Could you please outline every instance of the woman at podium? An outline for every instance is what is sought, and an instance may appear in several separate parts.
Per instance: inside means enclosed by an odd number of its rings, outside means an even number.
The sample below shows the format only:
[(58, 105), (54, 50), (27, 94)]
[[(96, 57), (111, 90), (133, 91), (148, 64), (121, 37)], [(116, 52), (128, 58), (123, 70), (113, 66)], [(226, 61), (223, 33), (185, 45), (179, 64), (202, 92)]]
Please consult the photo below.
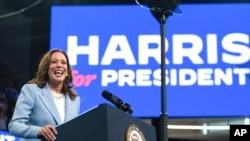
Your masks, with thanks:
[(21, 138), (21, 140), (30, 141), (38, 141), (44, 138), (49, 141), (55, 140), (57, 132), (55, 127), (78, 116), (80, 111), (80, 98), (75, 91), (71, 85), (72, 79), (72, 70), (70, 66), (68, 57), (66, 53), (61, 50), (56, 49), (47, 52), (42, 58), (39, 64), (37, 73), (35, 77), (22, 87), (20, 94), (17, 100), (12, 118), (8, 125), (8, 129), (10, 133)]

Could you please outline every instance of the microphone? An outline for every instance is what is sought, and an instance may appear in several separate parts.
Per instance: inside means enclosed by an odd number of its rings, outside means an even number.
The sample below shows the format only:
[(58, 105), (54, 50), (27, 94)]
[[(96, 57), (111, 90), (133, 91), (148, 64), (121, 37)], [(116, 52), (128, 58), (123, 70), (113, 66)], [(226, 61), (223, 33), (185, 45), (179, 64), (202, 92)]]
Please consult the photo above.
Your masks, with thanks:
[(102, 93), (102, 96), (106, 99), (112, 103), (119, 109), (124, 111), (125, 112), (129, 112), (127, 113), (132, 114), (133, 112), (133, 111), (128, 103), (123, 104), (123, 101), (119, 98), (114, 95), (108, 91), (106, 90), (105, 89)]

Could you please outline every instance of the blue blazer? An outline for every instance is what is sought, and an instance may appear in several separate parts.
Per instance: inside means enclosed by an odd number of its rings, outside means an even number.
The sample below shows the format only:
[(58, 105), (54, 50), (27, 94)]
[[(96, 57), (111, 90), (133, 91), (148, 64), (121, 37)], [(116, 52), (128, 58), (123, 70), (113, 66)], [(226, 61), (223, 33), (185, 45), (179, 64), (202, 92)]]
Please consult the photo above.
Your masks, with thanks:
[[(38, 132), (40, 128), (48, 124), (56, 126), (62, 124), (62, 122), (55, 103), (51, 92), (48, 83), (44, 88), (40, 88), (35, 84), (25, 84), (22, 88), (19, 96), (17, 100), (13, 116), (10, 122), (9, 121), (8, 129), (11, 134), (15, 136), (21, 137), (21, 140), (30, 141), (37, 141), (41, 140), (37, 137)], [(79, 96), (73, 100), (71, 100), (67, 92), (65, 99), (66, 103), (65, 104), (66, 111), (65, 112), (65, 122), (66, 122), (78, 116), (80, 111), (80, 100)]]

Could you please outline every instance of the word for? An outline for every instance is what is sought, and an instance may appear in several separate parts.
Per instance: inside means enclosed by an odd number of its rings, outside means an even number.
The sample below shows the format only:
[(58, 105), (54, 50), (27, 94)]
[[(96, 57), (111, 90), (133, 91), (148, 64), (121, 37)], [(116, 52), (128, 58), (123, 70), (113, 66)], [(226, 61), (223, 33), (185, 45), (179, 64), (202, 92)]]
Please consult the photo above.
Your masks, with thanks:
[(78, 70), (74, 70), (72, 71), (73, 77), (73, 84), (76, 88), (77, 87), (83, 86), (88, 87), (92, 81), (97, 79), (97, 75), (95, 74), (90, 74), (84, 75), (79, 73)]

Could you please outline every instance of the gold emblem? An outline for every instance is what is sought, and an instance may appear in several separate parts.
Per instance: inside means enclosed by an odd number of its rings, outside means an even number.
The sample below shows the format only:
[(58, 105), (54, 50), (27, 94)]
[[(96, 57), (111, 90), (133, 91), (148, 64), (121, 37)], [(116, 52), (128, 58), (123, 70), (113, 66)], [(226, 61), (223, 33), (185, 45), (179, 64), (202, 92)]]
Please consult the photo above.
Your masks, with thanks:
[(126, 141), (146, 141), (143, 133), (136, 124), (133, 124), (129, 126), (126, 131)]

